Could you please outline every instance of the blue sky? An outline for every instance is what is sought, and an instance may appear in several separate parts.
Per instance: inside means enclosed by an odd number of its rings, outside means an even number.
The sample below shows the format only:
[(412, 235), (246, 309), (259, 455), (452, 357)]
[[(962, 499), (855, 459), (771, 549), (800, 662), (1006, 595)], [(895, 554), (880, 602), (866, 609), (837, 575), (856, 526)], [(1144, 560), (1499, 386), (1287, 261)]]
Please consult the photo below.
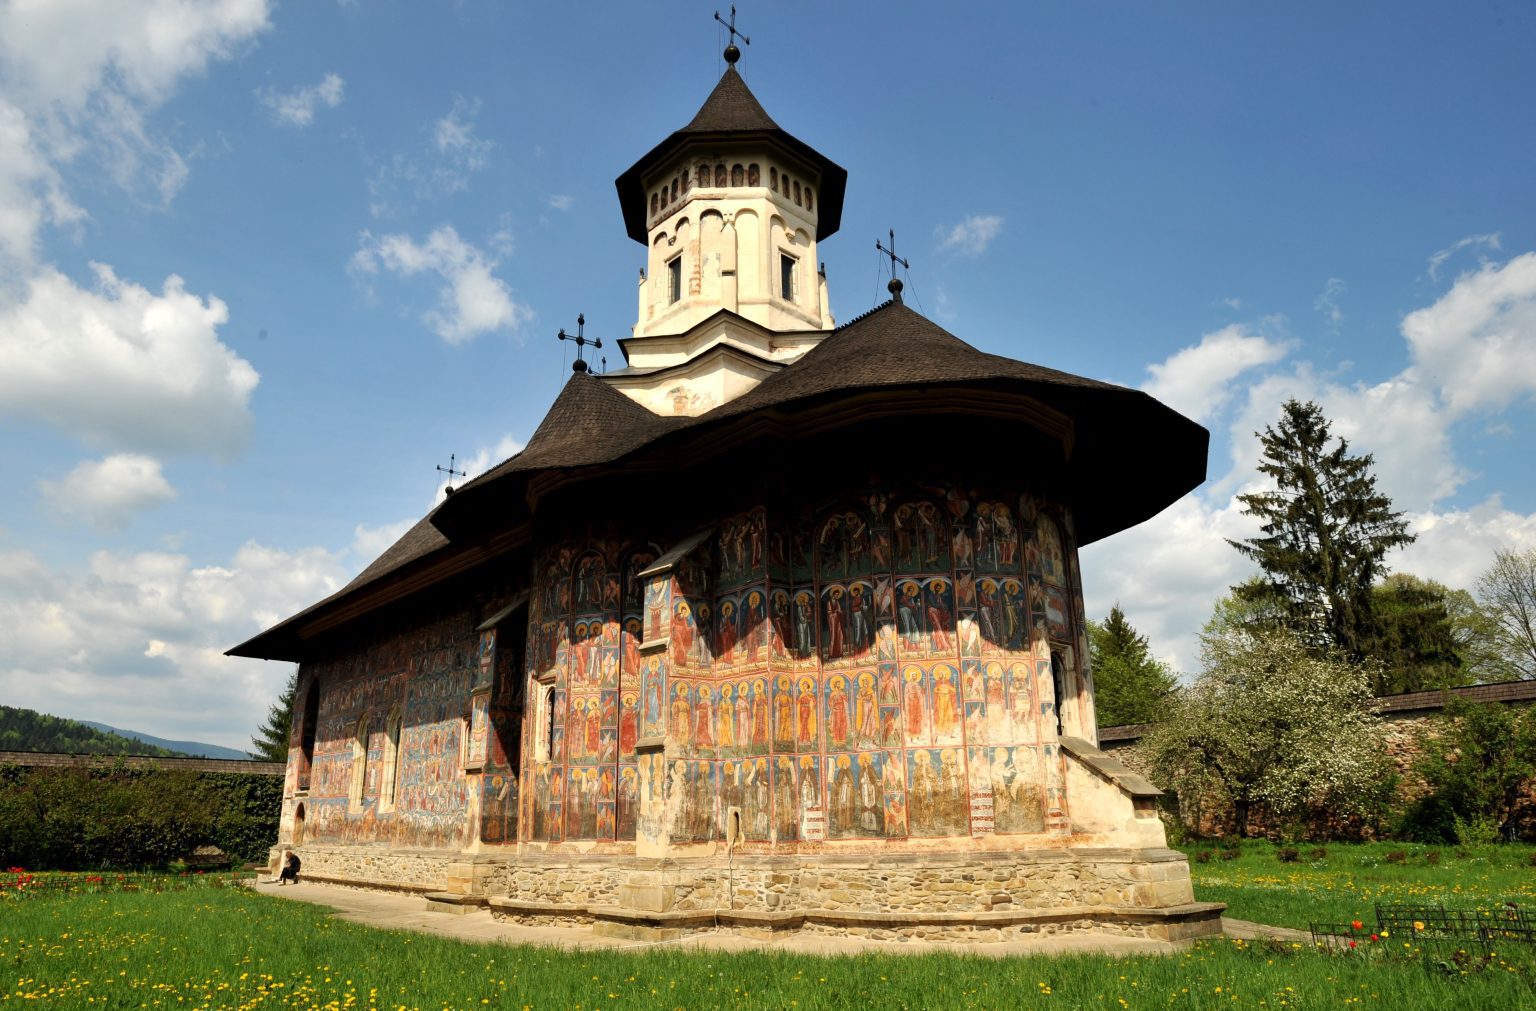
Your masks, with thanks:
[[(230, 0), (0, 0), (0, 701), (175, 737), (244, 746), (289, 667), (221, 657), (223, 649), (340, 586), (434, 502), (449, 453), (478, 470), (517, 450), (567, 377), (570, 348), (553, 337), (584, 311), (590, 334), (618, 338), (632, 325), (642, 248), (625, 237), (612, 179), (695, 111), (723, 70), (713, 4), (591, 5)], [(1197, 666), (1194, 634), (1217, 596), (1248, 571), (1222, 538), (1251, 532), (1231, 497), (1255, 482), (1256, 430), (1274, 421), (1286, 396), (1316, 399), (1356, 448), (1376, 454), (1380, 482), (1422, 536), (1393, 566), (1469, 588), (1499, 546), (1536, 547), (1536, 263), (1535, 8), (1492, 4), (879, 4), (742, 4), (745, 79), (777, 121), (850, 171), (842, 231), (822, 244), (835, 317), (849, 320), (885, 296), (873, 242), (892, 227), (912, 264), (907, 301), (981, 349), (1147, 389), (1213, 430), (1208, 483), (1159, 517), (1083, 553), (1089, 612), (1101, 616), (1115, 600), (1179, 669)]]

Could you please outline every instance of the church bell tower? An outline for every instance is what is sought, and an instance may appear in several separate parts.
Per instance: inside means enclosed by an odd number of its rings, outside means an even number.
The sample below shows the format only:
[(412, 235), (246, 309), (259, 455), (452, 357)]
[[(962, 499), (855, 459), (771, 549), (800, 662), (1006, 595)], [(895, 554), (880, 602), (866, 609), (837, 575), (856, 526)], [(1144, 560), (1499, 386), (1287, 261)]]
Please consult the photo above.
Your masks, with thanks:
[(839, 229), (847, 172), (778, 126), (755, 98), (735, 66), (740, 54), (733, 44), (726, 52), (727, 69), (694, 118), (639, 160), (616, 181), (628, 235), (647, 247), (646, 263), (638, 283), (637, 321), (629, 338), (620, 341), (628, 366), (603, 378), (659, 415), (698, 415), (749, 390), (767, 376), (800, 357), (833, 328), (825, 279), (817, 258), (817, 242)]

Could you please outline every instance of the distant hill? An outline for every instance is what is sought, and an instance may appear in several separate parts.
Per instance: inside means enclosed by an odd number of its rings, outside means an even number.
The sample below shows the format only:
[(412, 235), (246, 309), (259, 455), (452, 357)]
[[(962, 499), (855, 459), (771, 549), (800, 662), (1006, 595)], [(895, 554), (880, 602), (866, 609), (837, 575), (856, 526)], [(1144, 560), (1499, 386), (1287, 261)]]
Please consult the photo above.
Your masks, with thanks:
[(112, 728), (61, 718), (27, 709), (0, 705), (0, 750), (35, 752), (56, 752), (113, 755), (149, 755), (174, 758), (187, 753), (167, 747), (170, 742), (149, 743), (113, 732)]
[(252, 756), (246, 751), (194, 741), (180, 741), (163, 739), (137, 731), (123, 729), (90, 721), (79, 721), (82, 725), (111, 734), (138, 741), (155, 748), (166, 749), (181, 754), (207, 758), (249, 760)]

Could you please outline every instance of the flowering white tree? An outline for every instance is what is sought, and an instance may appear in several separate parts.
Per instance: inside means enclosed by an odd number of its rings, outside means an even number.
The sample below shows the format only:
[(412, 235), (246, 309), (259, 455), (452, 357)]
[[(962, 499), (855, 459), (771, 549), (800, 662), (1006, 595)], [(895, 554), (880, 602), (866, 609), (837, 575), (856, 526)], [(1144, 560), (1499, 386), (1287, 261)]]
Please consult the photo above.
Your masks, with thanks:
[(1219, 614), (1202, 636), (1202, 673), (1175, 696), (1169, 717), (1149, 734), (1145, 744), (1157, 774), (1190, 806), (1203, 800), (1230, 805), (1239, 834), (1248, 835), (1251, 807), (1261, 802), (1279, 817), (1322, 811), (1341, 816), (1366, 812), (1387, 775), (1381, 722), (1374, 713), (1369, 666), (1318, 657), (1289, 629), (1222, 621)]

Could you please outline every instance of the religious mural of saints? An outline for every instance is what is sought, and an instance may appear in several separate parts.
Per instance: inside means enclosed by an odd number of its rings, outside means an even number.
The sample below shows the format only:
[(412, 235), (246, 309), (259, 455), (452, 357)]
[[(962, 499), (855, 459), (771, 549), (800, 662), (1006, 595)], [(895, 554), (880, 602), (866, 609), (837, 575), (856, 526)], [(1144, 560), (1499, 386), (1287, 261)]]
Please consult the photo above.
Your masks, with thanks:
[(795, 704), (788, 675), (781, 674), (776, 678), (773, 704), (774, 712), (774, 739), (777, 750), (786, 750), (792, 747), (795, 741)]
[(781, 842), (795, 841), (798, 837), (798, 797), (794, 759), (780, 755), (775, 762), (773, 791), (774, 799), (774, 831), (777, 840)]
[(772, 593), (771, 600), (772, 654), (776, 659), (788, 658), (790, 645), (793, 639), (790, 596), (787, 591), (780, 589)]
[(800, 590), (794, 596), (794, 650), (796, 659), (805, 660), (813, 656), (815, 651), (815, 630), (816, 622), (814, 601), (810, 592), (806, 590)]
[(841, 676), (834, 676), (829, 679), (827, 697), (827, 748), (847, 748), (850, 744), (849, 698), (846, 679)]
[(735, 612), (737, 607), (732, 600), (727, 599), (720, 602), (718, 628), (716, 637), (717, 645), (715, 657), (718, 662), (725, 665), (733, 664), (738, 632)]
[(814, 679), (808, 676), (800, 679), (796, 704), (796, 743), (799, 750), (814, 749), (818, 742), (817, 700), (816, 685)]
[(761, 590), (753, 589), (747, 594), (740, 611), (741, 633), (740, 637), (744, 642), (747, 663), (757, 663), (764, 649), (768, 631), (764, 594)]
[(879, 705), (875, 690), (875, 675), (868, 670), (859, 674), (857, 680), (857, 690), (854, 701), (854, 730), (858, 746), (862, 748), (872, 748), (879, 744)]
[(903, 669), (904, 686), (902, 700), (905, 736), (909, 743), (926, 743), (929, 739), (927, 713), (928, 705), (924, 670), (920, 667), (912, 665)]

